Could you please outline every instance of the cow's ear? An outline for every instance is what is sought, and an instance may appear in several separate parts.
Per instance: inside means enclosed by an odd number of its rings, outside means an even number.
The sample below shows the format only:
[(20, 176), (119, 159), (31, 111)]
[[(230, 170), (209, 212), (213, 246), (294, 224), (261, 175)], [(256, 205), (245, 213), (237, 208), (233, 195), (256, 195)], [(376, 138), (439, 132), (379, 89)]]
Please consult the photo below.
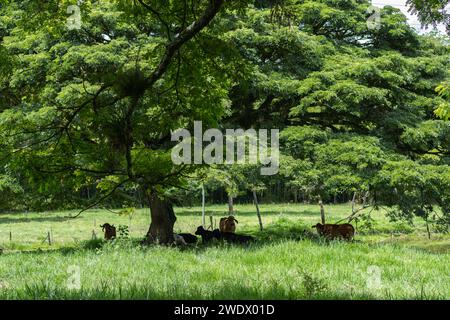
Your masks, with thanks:
[(236, 219), (233, 220), (237, 223), (238, 223), (238, 220)]
[(318, 226), (314, 225), (310, 228), (316, 228)]

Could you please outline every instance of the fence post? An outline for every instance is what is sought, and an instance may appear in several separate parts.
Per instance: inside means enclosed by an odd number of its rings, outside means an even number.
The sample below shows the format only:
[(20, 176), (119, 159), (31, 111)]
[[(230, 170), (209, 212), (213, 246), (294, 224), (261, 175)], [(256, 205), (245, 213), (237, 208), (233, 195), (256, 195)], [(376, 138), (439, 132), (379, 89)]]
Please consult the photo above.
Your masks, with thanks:
[(212, 215), (208, 216), (210, 217), (210, 224), (211, 230), (214, 230), (213, 221), (213, 216)]
[(131, 233), (131, 222), (132, 218), (130, 213), (128, 216), (129, 222), (128, 227), (128, 231), (130, 235)]
[(321, 216), (321, 220), (322, 224), (325, 224), (325, 213), (324, 206), (322, 200), (323, 199), (319, 199), (320, 212)]
[(254, 189), (253, 191), (254, 203), (255, 203), (257, 214), (258, 219), (260, 228), (260, 232), (261, 231), (263, 230), (263, 226), (261, 217), (259, 207), (256, 191)]

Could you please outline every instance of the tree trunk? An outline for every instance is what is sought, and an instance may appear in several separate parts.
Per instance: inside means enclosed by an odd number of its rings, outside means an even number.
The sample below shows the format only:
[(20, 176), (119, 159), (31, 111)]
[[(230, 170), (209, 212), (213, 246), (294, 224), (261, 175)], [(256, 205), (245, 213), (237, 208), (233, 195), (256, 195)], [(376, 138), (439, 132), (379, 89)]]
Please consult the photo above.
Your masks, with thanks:
[(228, 195), (228, 203), (229, 211), (229, 215), (233, 215), (234, 213), (233, 198), (231, 195)]
[(325, 224), (325, 213), (323, 203), (321, 199), (320, 198), (319, 203), (320, 208), (321, 220), (322, 224)]
[(253, 195), (256, 208), (258, 218), (260, 227), (261, 232), (263, 230), (263, 226), (261, 217), (259, 208), (257, 196), (256, 191), (253, 190)]
[(173, 228), (176, 218), (172, 205), (168, 200), (161, 200), (154, 192), (149, 195), (149, 202), (151, 214), (151, 224), (146, 236), (146, 243), (170, 244), (174, 241), (173, 232)]

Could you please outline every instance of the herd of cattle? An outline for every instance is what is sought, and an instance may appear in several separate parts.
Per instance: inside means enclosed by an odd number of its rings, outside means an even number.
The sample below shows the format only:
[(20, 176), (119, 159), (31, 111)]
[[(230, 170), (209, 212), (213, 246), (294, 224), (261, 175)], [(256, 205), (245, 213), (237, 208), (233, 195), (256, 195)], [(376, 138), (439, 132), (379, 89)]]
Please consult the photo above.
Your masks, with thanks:
[[(197, 235), (202, 238), (202, 243), (208, 243), (215, 240), (221, 241), (225, 241), (232, 243), (246, 244), (255, 240), (253, 236), (239, 234), (235, 234), (237, 221), (234, 216), (229, 216), (220, 219), (219, 225), (219, 229), (211, 230), (206, 230), (203, 226), (199, 226), (196, 231), (195, 235), (187, 233), (174, 233), (174, 244), (181, 245), (196, 244), (198, 240)], [(350, 241), (354, 238), (355, 231), (354, 227), (349, 223), (341, 224), (324, 224), (318, 223), (311, 228), (316, 228), (318, 234), (329, 240), (340, 239)], [(116, 226), (106, 223), (100, 226), (104, 232), (104, 238), (107, 240), (111, 240), (116, 238)]]

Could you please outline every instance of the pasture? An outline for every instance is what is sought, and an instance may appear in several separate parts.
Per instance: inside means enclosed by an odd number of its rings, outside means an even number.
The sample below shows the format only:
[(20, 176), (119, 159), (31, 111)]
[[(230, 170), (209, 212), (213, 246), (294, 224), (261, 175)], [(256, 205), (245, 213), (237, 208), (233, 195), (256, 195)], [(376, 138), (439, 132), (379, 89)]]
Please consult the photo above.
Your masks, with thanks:
[[(132, 216), (121, 215), (107, 210), (91, 210), (73, 219), (77, 211), (0, 214), (0, 247), (4, 250), (0, 257), (0, 298), (7, 299), (450, 299), (450, 235), (434, 234), (428, 239), (423, 222), (416, 219), (414, 228), (403, 222), (390, 222), (381, 211), (372, 211), (373, 222), (370, 227), (359, 221), (355, 240), (350, 243), (339, 241), (326, 242), (310, 226), (320, 221), (319, 206), (294, 204), (268, 204), (260, 206), (264, 229), (260, 233), (253, 205), (236, 205), (237, 233), (251, 234), (257, 238), (256, 243), (246, 246), (217, 243), (187, 247), (141, 246), (139, 242), (147, 231), (150, 220), (149, 209), (137, 209)], [(201, 207), (175, 208), (177, 216), (175, 232), (193, 232), (201, 223)], [(130, 234), (107, 243), (103, 241), (100, 225), (105, 222), (127, 226)], [(349, 205), (326, 205), (327, 221), (331, 223), (347, 216), (351, 210)], [(206, 226), (210, 223), (209, 215), (213, 215), (213, 222), (217, 228), (219, 218), (226, 215), (226, 205), (207, 206)], [(79, 270), (80, 288), (69, 287), (74, 270)], [(93, 241), (93, 230), (98, 239)], [(50, 231), (51, 241), (46, 238)]]

